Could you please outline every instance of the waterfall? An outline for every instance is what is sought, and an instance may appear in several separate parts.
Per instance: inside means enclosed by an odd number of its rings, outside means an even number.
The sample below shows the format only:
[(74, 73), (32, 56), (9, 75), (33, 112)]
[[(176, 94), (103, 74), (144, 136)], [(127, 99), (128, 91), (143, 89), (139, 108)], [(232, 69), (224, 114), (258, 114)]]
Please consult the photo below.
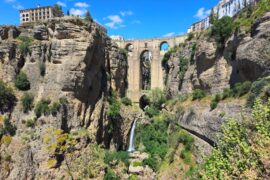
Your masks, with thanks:
[(134, 140), (135, 135), (135, 131), (137, 119), (133, 122), (133, 123), (130, 134), (129, 144), (128, 149), (128, 150), (126, 151), (131, 152), (135, 151)]

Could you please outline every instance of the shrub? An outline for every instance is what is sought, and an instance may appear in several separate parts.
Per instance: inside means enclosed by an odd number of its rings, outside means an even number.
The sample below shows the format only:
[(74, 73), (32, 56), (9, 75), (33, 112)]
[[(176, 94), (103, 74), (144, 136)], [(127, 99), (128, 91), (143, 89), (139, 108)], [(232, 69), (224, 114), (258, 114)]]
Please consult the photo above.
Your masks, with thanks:
[(159, 114), (159, 110), (154, 106), (150, 105), (152, 106), (147, 106), (145, 109), (145, 114), (149, 117), (151, 118), (158, 115)]
[(213, 97), (215, 98), (212, 98), (210, 106), (211, 110), (214, 110), (217, 106), (220, 100), (221, 100), (221, 96), (218, 94), (217, 94)]
[(43, 114), (45, 115), (49, 115), (50, 111), (49, 105), (51, 102), (51, 100), (47, 99), (41, 99), (43, 100), (39, 101), (35, 108), (35, 110), (34, 110), (37, 117), (39, 117)]
[(252, 83), (250, 81), (246, 81), (243, 83), (236, 83), (233, 88), (234, 97), (240, 97), (248, 93), (251, 87)]
[(185, 57), (180, 57), (179, 62), (179, 76), (180, 80), (183, 80), (186, 72), (188, 68), (188, 59), (184, 58)]
[(0, 142), (0, 146), (1, 144), (5, 144), (7, 146), (11, 143), (12, 139), (12, 137), (8, 135), (4, 135), (0, 140), (2, 140)]
[(136, 161), (132, 163), (132, 166), (136, 167), (141, 166), (144, 164), (140, 161)]
[(0, 80), (0, 112), (6, 112), (11, 110), (14, 106), (15, 105), (17, 100), (12, 89), (13, 88), (8, 87), (4, 82)]
[(210, 104), (211, 111), (212, 110), (213, 110), (217, 108), (218, 103), (219, 102), (215, 101), (212, 100)]
[(129, 165), (129, 157), (128, 152), (124, 151), (115, 152), (109, 151), (108, 150), (105, 154), (104, 158), (104, 162), (109, 165), (111, 165), (111, 164), (116, 162), (117, 164), (121, 161), (122, 162), (127, 166)]
[(233, 31), (235, 26), (232, 18), (227, 16), (225, 16), (220, 19), (215, 20), (211, 29), (211, 36), (215, 38), (216, 42), (218, 43), (218, 47), (222, 49), (224, 48), (225, 42), (230, 35), (231, 35)]
[(25, 93), (21, 99), (22, 104), (23, 108), (23, 111), (26, 113), (32, 109), (34, 97), (33, 95), (29, 93)]
[(56, 116), (59, 111), (61, 107), (61, 106), (58, 102), (54, 102), (50, 108), (50, 111), (53, 116)]
[(122, 104), (126, 105), (127, 106), (131, 106), (132, 105), (132, 101), (127, 97), (123, 97), (121, 100)]
[(30, 89), (30, 83), (27, 76), (24, 72), (20, 72), (17, 76), (15, 82), (15, 86), (20, 90), (25, 91)]
[(117, 99), (113, 99), (115, 100), (111, 100), (111, 101), (108, 112), (107, 113), (109, 119), (113, 121), (118, 119), (120, 116), (120, 112), (121, 104), (119, 103)]
[(183, 160), (184, 158), (184, 162), (187, 164), (190, 164), (191, 162), (191, 155), (192, 155), (190, 151), (186, 149), (184, 149), (182, 150), (180, 155)]
[(193, 96), (192, 100), (200, 100), (206, 96), (206, 94), (203, 90), (199, 89), (195, 89), (192, 94), (192, 98)]
[(158, 160), (154, 157), (153, 158), (152, 156), (148, 158), (143, 161), (143, 165), (147, 165), (156, 172), (157, 170), (158, 172), (159, 164)]
[(20, 53), (25, 55), (29, 52), (30, 52), (29, 46), (30, 46), (33, 40), (33, 39), (30, 38), (26, 36), (20, 36), (19, 35), (18, 40), (20, 40), (19, 46), (18, 46)]
[(111, 168), (108, 167), (106, 170), (106, 173), (104, 177), (104, 180), (120, 180), (120, 179)]
[(247, 99), (247, 105), (250, 107), (252, 107), (254, 103), (256, 98), (260, 97), (261, 98), (265, 101), (267, 101), (267, 98), (270, 96), (266, 93), (269, 92), (270, 82), (270, 77), (266, 77), (258, 80), (254, 82), (253, 83), (251, 87), (249, 95)]
[(29, 127), (33, 128), (34, 127), (36, 123), (36, 119), (28, 119), (26, 122), (26, 126)]
[(178, 137), (179, 135), (178, 140), (179, 142), (184, 144), (185, 145), (185, 149), (187, 150), (191, 150), (194, 140), (194, 138), (187, 132), (183, 130), (180, 131)]
[(134, 174), (131, 174), (128, 179), (129, 180), (138, 180), (138, 175)]
[(9, 119), (7, 118), (5, 118), (4, 121), (2, 128), (0, 125), (0, 140), (2, 136), (8, 134), (12, 136), (14, 136), (16, 132), (17, 129), (15, 125), (12, 125)]
[(40, 75), (43, 76), (45, 76), (46, 71), (46, 67), (45, 62), (44, 64), (43, 62), (39, 64)]
[(161, 90), (157, 88), (156, 88), (152, 90), (151, 90), (149, 94), (150, 104), (156, 108), (157, 109), (161, 109), (162, 105), (166, 102), (166, 98), (164, 92)]
[(225, 88), (223, 91), (222, 96), (222, 100), (226, 99), (226, 98), (234, 96), (233, 95), (233, 90), (228, 88)]

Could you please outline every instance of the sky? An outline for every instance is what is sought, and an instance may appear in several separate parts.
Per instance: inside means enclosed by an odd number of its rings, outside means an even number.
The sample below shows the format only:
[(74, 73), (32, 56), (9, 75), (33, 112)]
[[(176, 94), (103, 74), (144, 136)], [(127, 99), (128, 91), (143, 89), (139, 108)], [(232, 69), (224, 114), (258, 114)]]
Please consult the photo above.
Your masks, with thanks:
[(94, 20), (105, 26), (108, 30), (108, 34), (111, 36), (116, 35), (120, 35), (127, 39), (149, 38), (164, 37), (179, 35), (186, 33), (191, 24), (205, 18), (210, 12), (211, 8), (217, 4), (219, 0), (140, 0), (0, 0), (0, 10), (1, 14), (0, 19), (0, 24), (10, 24), (19, 25), (19, 10), (21, 9), (37, 7), (37, 5), (44, 6), (56, 4), (62, 5), (65, 15), (68, 10), (73, 14), (83, 16), (87, 10), (89, 10)]

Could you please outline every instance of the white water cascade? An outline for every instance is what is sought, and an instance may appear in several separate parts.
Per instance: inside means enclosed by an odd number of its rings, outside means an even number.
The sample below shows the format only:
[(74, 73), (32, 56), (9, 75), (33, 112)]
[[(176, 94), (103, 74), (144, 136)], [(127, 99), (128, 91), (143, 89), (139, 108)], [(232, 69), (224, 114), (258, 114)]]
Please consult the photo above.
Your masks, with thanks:
[(128, 150), (126, 151), (131, 152), (135, 151), (134, 139), (135, 137), (135, 131), (137, 119), (133, 122), (133, 123), (130, 134), (130, 135), (129, 143)]

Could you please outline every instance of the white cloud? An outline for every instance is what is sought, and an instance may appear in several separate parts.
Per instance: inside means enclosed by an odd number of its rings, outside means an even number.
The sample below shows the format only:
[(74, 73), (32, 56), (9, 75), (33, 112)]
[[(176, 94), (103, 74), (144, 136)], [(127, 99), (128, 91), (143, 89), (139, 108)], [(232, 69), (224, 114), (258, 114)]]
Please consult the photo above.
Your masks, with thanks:
[(118, 15), (111, 15), (106, 18), (103, 19), (105, 20), (109, 20), (109, 22), (105, 24), (107, 26), (111, 28), (112, 29), (117, 29), (121, 27), (125, 27), (125, 25), (123, 25), (123, 21), (124, 22), (122, 18)]
[(122, 11), (121, 10), (120, 15), (124, 17), (125, 16), (130, 16), (134, 14), (132, 11)]
[(66, 7), (67, 6), (66, 3), (59, 1), (58, 0), (56, 4), (60, 5), (58, 6)]
[(203, 8), (200, 8), (194, 16), (195, 17), (199, 19), (203, 19), (207, 17), (209, 14), (210, 16), (211, 10), (206, 10), (206, 9), (202, 7)]
[(74, 6), (76, 7), (83, 8), (88, 8), (90, 5), (84, 2), (78, 2), (77, 3), (76, 2)]
[(13, 8), (19, 10), (24, 9), (24, 7), (22, 5), (18, 4), (16, 5), (12, 5)]
[(81, 9), (71, 8), (70, 10), (70, 14), (77, 16), (77, 15), (81, 16), (86, 15), (84, 14), (88, 11), (85, 9)]
[(20, 10), (25, 8), (20, 4), (20, 3), (15, 0), (5, 0), (5, 2), (9, 4), (15, 9)]
[(162, 36), (165, 37), (171, 37), (175, 35), (175, 32), (172, 32), (168, 33)]

